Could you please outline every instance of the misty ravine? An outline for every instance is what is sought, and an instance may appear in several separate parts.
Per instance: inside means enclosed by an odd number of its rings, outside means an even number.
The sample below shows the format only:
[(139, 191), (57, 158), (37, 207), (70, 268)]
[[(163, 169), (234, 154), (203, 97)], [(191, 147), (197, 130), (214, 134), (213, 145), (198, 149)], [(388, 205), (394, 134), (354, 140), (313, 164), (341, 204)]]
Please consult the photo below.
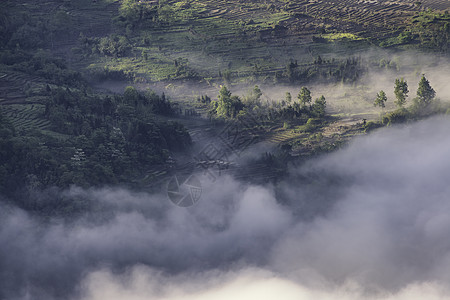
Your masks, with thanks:
[(411, 124), (385, 128), (355, 139), (343, 149), (309, 161), (300, 167), (292, 167), (287, 178), (276, 186), (260, 186), (239, 182), (228, 176), (221, 176), (216, 184), (204, 184), (202, 200), (192, 207), (182, 208), (173, 205), (164, 194), (137, 193), (116, 187), (97, 189), (72, 188), (63, 192), (66, 197), (89, 199), (97, 208), (68, 221), (52, 217), (44, 219), (3, 202), (0, 212), (0, 299), (81, 299), (85, 300), (108, 299), (273, 299), (282, 294), (282, 299), (448, 299), (450, 276), (450, 202), (449, 117), (438, 117)]

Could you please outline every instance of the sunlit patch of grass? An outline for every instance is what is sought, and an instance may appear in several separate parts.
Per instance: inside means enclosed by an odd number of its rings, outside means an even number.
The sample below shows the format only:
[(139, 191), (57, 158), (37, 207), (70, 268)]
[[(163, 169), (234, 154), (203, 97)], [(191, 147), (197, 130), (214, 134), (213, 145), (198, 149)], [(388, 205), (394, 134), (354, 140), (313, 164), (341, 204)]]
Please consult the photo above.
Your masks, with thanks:
[(350, 40), (356, 41), (360, 40), (364, 40), (364, 38), (363, 38), (351, 33), (328, 33), (330, 34), (325, 34), (321, 35), (321, 37), (329, 41)]

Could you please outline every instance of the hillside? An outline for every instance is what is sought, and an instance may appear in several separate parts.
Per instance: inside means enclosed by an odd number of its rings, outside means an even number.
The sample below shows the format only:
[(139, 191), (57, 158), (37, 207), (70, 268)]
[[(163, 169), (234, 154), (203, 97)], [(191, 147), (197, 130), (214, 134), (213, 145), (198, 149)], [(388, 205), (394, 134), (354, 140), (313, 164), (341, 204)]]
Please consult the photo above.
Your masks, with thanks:
[[(388, 101), (386, 111), (372, 106), (379, 86), (371, 82), (373, 74), (388, 74), (391, 79), (415, 72), (414, 83), (420, 80), (421, 61), (411, 62), (408, 51), (434, 57), (429, 64), (436, 64), (440, 59), (448, 63), (450, 8), (448, 1), (264, 1), (176, 1), (92, 0), (76, 1), (52, 0), (39, 2), (23, 0), (0, 2), (0, 104), (5, 132), (2, 138), (5, 157), (0, 174), (4, 180), (3, 190), (12, 195), (17, 192), (11, 184), (41, 189), (50, 186), (121, 184), (152, 189), (175, 173), (199, 170), (207, 164), (246, 180), (275, 180), (285, 172), (287, 164), (336, 149), (355, 136), (364, 134), (374, 128), (447, 111), (447, 104), (437, 104), (419, 113), (417, 103), (410, 100), (407, 109), (397, 110), (393, 101)], [(245, 133), (239, 138), (252, 141), (251, 145), (241, 144), (237, 150), (264, 144), (259, 157), (251, 161), (247, 173), (235, 161), (223, 167), (221, 159), (193, 161), (191, 156), (231, 125), (243, 120), (239, 130)], [(312, 95), (300, 96), (300, 87), (311, 87)], [(16, 171), (13, 161), (25, 162)], [(256, 119), (256, 123), (246, 122), (248, 115)], [(221, 96), (223, 86), (230, 88)]]

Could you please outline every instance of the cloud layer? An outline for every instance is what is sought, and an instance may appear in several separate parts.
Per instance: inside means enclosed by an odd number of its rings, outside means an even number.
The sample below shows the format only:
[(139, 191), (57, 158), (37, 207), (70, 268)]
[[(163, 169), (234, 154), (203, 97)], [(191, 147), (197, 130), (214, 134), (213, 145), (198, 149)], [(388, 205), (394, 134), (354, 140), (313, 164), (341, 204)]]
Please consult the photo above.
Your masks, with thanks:
[(292, 169), (289, 178), (275, 186), (250, 186), (223, 175), (215, 184), (204, 184), (202, 199), (194, 206), (186, 209), (173, 206), (165, 195), (152, 195), (119, 189), (84, 190), (75, 188), (65, 192), (68, 197), (82, 197), (97, 204), (98, 209), (69, 222), (53, 219), (43, 221), (16, 208), (3, 205), (0, 216), (0, 299), (230, 299), (362, 299), (424, 299), (448, 299), (450, 276), (450, 186), (450, 139), (448, 118), (437, 118), (402, 127), (388, 128), (357, 139), (344, 149)]

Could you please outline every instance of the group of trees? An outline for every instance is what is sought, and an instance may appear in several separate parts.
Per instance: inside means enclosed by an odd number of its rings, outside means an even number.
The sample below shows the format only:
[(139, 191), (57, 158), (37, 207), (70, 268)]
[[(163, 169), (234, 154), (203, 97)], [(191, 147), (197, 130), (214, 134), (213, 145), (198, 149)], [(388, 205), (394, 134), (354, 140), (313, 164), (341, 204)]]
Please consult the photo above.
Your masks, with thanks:
[[(425, 75), (422, 75), (418, 85), (416, 96), (413, 100), (413, 102), (408, 111), (405, 107), (409, 91), (407, 82), (402, 78), (395, 79), (394, 94), (397, 99), (393, 102), (397, 105), (398, 109), (383, 116), (382, 123), (389, 124), (399, 122), (403, 122), (412, 117), (430, 113), (430, 108), (436, 94), (435, 90), (431, 86)], [(374, 101), (374, 106), (379, 106), (384, 110), (388, 99), (385, 92), (381, 90)]]
[(211, 101), (210, 106), (210, 115), (226, 119), (233, 118), (250, 113), (261, 119), (275, 121), (275, 120), (286, 121), (292, 121), (305, 122), (310, 118), (325, 118), (326, 100), (323, 95), (313, 102), (310, 90), (306, 87), (302, 87), (299, 92), (297, 97), (297, 101), (293, 101), (290, 92), (286, 93), (286, 98), (279, 102), (265, 101), (261, 101), (262, 92), (257, 85), (252, 89), (242, 98), (232, 94), (225, 85), (220, 90), (217, 100)]
[(192, 9), (190, 1), (182, 1), (171, 3), (165, 0), (150, 1), (136, 0), (123, 0), (119, 9), (119, 15), (116, 20), (121, 25), (130, 30), (141, 28), (145, 28), (170, 24), (191, 19), (195, 17), (198, 13), (196, 9)]
[(291, 60), (286, 67), (285, 71), (283, 73), (283, 77), (287, 78), (288, 81), (292, 83), (316, 81), (347, 82), (354, 82), (361, 76), (365, 69), (361, 63), (361, 59), (354, 57), (341, 60), (334, 59), (324, 60), (319, 56), (315, 59), (313, 64), (301, 66), (297, 61)]
[[(417, 97), (413, 99), (415, 108), (420, 109), (426, 108), (433, 100), (436, 94), (434, 90), (431, 86), (429, 82), (423, 74), (418, 85), (417, 93)], [(409, 91), (407, 82), (402, 77), (401, 79), (397, 78), (395, 81), (394, 92), (396, 98), (395, 103), (401, 109), (406, 103), (406, 99), (408, 96)], [(378, 93), (374, 102), (374, 106), (378, 106), (384, 108), (387, 101), (387, 97), (385, 92), (382, 90)]]
[(117, 20), (118, 22), (130, 27), (133, 29), (139, 26), (150, 25), (154, 21), (157, 16), (157, 7), (154, 2), (134, 0), (123, 0), (119, 9), (119, 15)]
[(96, 54), (101, 54), (105, 56), (116, 57), (122, 57), (126, 56), (131, 49), (131, 45), (126, 37), (121, 35), (111, 35), (99, 38), (90, 38), (80, 33), (79, 41), (81, 46), (81, 51), (87, 55)]
[(190, 145), (191, 139), (185, 128), (180, 123), (156, 121), (155, 114), (173, 115), (175, 112), (171, 104), (164, 95), (159, 96), (152, 91), (141, 92), (132, 87), (127, 87), (123, 95), (107, 95), (86, 93), (76, 89), (58, 87), (49, 89), (44, 117), (51, 121), (51, 130), (60, 134), (44, 133), (37, 130), (23, 131), (17, 134), (14, 128), (4, 115), (0, 115), (0, 192), (12, 195), (19, 189), (32, 186), (43, 188), (50, 186), (66, 186), (72, 184), (84, 186), (118, 183), (129, 183), (130, 179), (138, 177), (152, 165), (165, 163), (171, 151), (183, 150)]
[(217, 101), (212, 101), (210, 105), (212, 114), (216, 114), (218, 117), (229, 118), (235, 118), (238, 114), (242, 112), (245, 106), (242, 101), (239, 97), (234, 95), (230, 92), (226, 86), (224, 86), (220, 89)]

